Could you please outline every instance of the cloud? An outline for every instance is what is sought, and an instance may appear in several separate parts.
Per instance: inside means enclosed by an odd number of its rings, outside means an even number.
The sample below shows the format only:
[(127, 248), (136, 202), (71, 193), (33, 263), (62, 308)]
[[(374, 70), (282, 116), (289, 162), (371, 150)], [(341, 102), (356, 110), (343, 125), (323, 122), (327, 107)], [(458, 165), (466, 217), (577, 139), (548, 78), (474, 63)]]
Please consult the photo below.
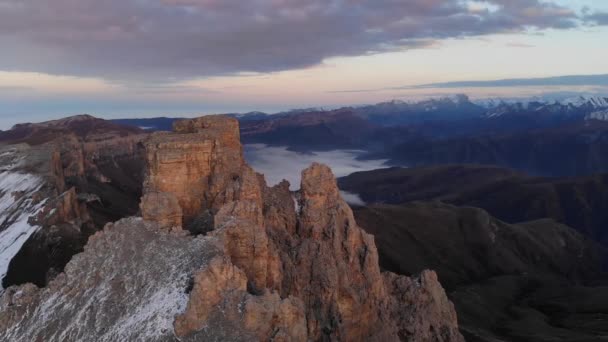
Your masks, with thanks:
[(608, 12), (596, 12), (594, 13), (589, 13), (584, 16), (584, 21), (593, 25), (608, 25)]
[(549, 2), (537, 0), (500, 0), (478, 1), (455, 0), (222, 0), (58, 0), (0, 0), (0, 43), (3, 48), (0, 70), (40, 72), (54, 74), (104, 78), (125, 81), (155, 80), (169, 82), (192, 78), (253, 72), (269, 72), (301, 68), (318, 64), (327, 58), (337, 56), (354, 56), (428, 46), (438, 39), (491, 34), (502, 32), (525, 32), (530, 29), (571, 28), (578, 25), (579, 18), (572, 10)]
[(427, 84), (410, 87), (403, 87), (400, 89), (433, 88), (465, 88), (488, 87), (506, 87), (529, 86), (608, 86), (608, 74), (601, 75), (581, 75), (565, 76), (541, 78), (530, 78), (508, 79), (485, 81), (463, 81), (440, 83)]
[[(249, 164), (258, 172), (264, 174), (269, 185), (275, 185), (279, 183), (284, 179), (289, 181), (292, 189), (298, 189), (300, 185), (301, 171), (310, 166), (313, 162), (317, 162), (325, 164), (332, 168), (333, 173), (337, 177), (345, 176), (358, 171), (366, 171), (386, 167), (386, 160), (357, 160), (356, 158), (360, 152), (347, 150), (341, 150), (307, 153), (293, 152), (284, 147), (273, 147), (260, 144), (250, 144), (245, 146), (245, 156)], [(352, 204), (359, 204), (363, 201), (357, 202), (356, 197), (352, 195), (346, 194)]]
[(487, 88), (540, 86), (541, 87), (566, 86), (608, 87), (608, 74), (600, 75), (575, 75), (540, 78), (529, 78), (507, 79), (483, 81), (472, 80), (425, 84), (409, 86), (403, 86), (379, 88), (367, 89), (339, 90), (328, 91), (331, 93), (356, 93), (381, 92), (391, 90), (435, 89), (464, 88)]
[(355, 206), (365, 206), (366, 204), (361, 198), (358, 194), (356, 194), (344, 191), (340, 191), (340, 193), (343, 199), (349, 204)]
[(6, 93), (12, 93), (28, 91), (32, 91), (34, 89), (30, 87), (18, 86), (8, 86), (0, 85), (0, 95)]
[(523, 48), (532, 48), (536, 46), (534, 45), (525, 43), (517, 42), (512, 42), (507, 44), (508, 47)]

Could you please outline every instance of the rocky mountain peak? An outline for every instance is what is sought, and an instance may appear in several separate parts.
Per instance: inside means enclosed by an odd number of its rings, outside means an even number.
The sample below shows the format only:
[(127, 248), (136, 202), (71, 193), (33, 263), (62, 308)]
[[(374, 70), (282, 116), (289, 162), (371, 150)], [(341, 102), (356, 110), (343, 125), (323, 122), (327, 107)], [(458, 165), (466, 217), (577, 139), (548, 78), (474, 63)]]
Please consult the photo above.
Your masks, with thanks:
[(311, 200), (316, 199), (328, 202), (337, 202), (339, 198), (339, 192), (335, 177), (329, 167), (323, 164), (313, 163), (310, 167), (302, 171), (300, 192), (304, 198)]
[[(155, 221), (163, 220), (158, 215), (167, 215), (171, 217), (166, 223), (179, 225), (190, 223), (207, 208), (217, 208), (225, 202), (224, 197), (233, 195), (225, 193), (229, 182), (238, 177), (244, 165), (244, 159), (239, 137), (239, 128), (237, 119), (220, 116), (209, 116), (196, 119), (179, 121), (174, 124), (174, 133), (155, 133), (146, 140), (145, 144), (147, 168), (144, 184), (144, 196), (141, 206), (143, 218)], [(179, 204), (179, 209), (169, 204), (175, 202)]]
[[(464, 341), (458, 330), (455, 312), (433, 271), (412, 278), (381, 272), (374, 238), (357, 226), (351, 209), (340, 197), (335, 178), (327, 166), (315, 164), (302, 172), (301, 191), (291, 193), (287, 183), (272, 187), (243, 161), (236, 120), (227, 117), (215, 116), (177, 122), (172, 133), (153, 134), (144, 142), (147, 165), (141, 207), (143, 219), (131, 218), (111, 224), (91, 238), (84, 252), (74, 257), (60, 276), (45, 289), (28, 286), (8, 289), (0, 301), (0, 339), (27, 341), (39, 339), (100, 340), (128, 340), (141, 335), (148, 341), (250, 340), (271, 341)], [(36, 324), (44, 317), (46, 325)]]

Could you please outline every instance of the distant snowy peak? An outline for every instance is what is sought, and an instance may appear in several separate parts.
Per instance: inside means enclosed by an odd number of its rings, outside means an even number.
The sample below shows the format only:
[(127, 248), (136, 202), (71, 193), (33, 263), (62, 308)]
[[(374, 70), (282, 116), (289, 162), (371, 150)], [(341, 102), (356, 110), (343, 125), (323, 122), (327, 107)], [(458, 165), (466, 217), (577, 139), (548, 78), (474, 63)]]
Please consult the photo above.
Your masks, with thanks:
[(486, 98), (482, 99), (478, 99), (472, 102), (475, 103), (475, 104), (488, 109), (496, 108), (500, 106), (509, 102), (509, 101), (506, 100), (501, 98)]
[(585, 116), (585, 120), (593, 120), (608, 121), (608, 109), (606, 110), (604, 110), (593, 112)]
[(414, 100), (406, 101), (395, 99), (390, 101), (378, 103), (374, 105), (366, 105), (355, 108), (358, 109), (375, 108), (380, 109), (396, 109), (400, 110), (407, 109), (420, 109), (428, 111), (431, 110), (435, 110), (447, 106), (452, 106), (473, 104), (467, 95), (461, 94), (456, 94), (456, 95), (424, 99), (422, 100)]
[(601, 109), (608, 108), (608, 97), (596, 96), (578, 96), (569, 98), (561, 99), (537, 97), (525, 98), (484, 98), (475, 100), (474, 103), (485, 108), (490, 109), (501, 107), (518, 105), (523, 108), (560, 105), (565, 106), (581, 107), (585, 106), (590, 108)]
[(506, 106), (496, 106), (498, 107), (491, 108), (486, 112), (484, 116), (490, 118), (494, 118), (502, 116), (509, 113), (510, 111), (508, 107)]
[[(597, 119), (605, 117), (601, 114), (608, 110), (608, 97), (592, 96), (579, 96), (560, 100), (535, 97), (527, 99), (515, 99), (497, 98), (479, 99), (474, 101), (474, 103), (486, 109), (484, 116), (494, 118), (509, 114), (520, 113), (524, 111), (529, 112), (537, 112), (571, 114), (578, 112), (587, 112), (585, 118), (588, 119), (592, 118)], [(588, 112), (595, 111), (592, 113)]]
[(608, 97), (602, 97), (596, 96), (592, 97), (578, 96), (580, 97), (566, 99), (560, 102), (565, 104), (569, 104), (575, 106), (575, 107), (588, 106), (599, 109), (602, 108), (608, 108)]

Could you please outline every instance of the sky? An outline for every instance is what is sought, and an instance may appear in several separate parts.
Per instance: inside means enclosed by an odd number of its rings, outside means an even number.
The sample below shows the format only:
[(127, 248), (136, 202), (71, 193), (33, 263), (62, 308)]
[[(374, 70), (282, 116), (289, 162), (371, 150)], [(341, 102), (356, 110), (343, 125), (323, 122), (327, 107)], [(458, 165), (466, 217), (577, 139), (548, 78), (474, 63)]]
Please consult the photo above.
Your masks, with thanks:
[[(296, 108), (319, 107), (327, 108), (380, 102), (395, 99), (409, 100), (465, 93), (473, 98), (520, 97), (578, 93), (608, 95), (608, 47), (608, 0), (288, 0), (0, 0), (0, 130), (18, 122), (39, 121), (87, 112), (105, 118), (197, 115), (214, 113), (260, 111), (274, 112)], [(577, 76), (576, 81), (559, 76)]]

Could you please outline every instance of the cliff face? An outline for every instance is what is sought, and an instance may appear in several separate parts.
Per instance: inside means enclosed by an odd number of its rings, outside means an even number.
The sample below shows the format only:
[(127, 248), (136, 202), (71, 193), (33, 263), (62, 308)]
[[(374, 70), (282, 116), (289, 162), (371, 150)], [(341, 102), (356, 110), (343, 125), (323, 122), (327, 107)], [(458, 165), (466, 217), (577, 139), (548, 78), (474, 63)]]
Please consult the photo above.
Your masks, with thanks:
[(64, 119), (34, 124), (17, 125), (9, 131), (0, 132), (0, 169), (3, 179), (0, 192), (4, 205), (0, 206), (0, 242), (5, 272), (1, 275), (4, 286), (29, 282), (42, 286), (59, 273), (74, 254), (81, 252), (89, 236), (108, 222), (137, 213), (143, 178), (143, 146), (141, 142), (147, 135), (137, 128), (125, 128), (90, 116), (82, 115)]
[[(85, 252), (75, 257), (66, 268), (66, 272), (44, 290), (30, 287), (10, 288), (0, 302), (0, 337), (18, 341), (28, 341), (33, 339), (114, 340), (142, 336), (151, 341), (174, 340), (176, 335), (182, 341), (212, 340), (341, 341), (462, 341), (453, 307), (433, 272), (426, 271), (418, 277), (411, 278), (380, 272), (374, 238), (358, 227), (348, 206), (340, 197), (335, 178), (328, 167), (316, 163), (302, 173), (301, 190), (292, 194), (286, 182), (272, 188), (243, 161), (236, 120), (223, 117), (207, 117), (175, 123), (175, 133), (153, 135), (145, 144), (148, 167), (141, 206), (143, 220), (129, 219), (109, 226), (90, 240)], [(194, 237), (183, 231), (182, 227), (207, 234)], [(44, 325), (34, 324), (44, 316), (48, 323)]]
[(204, 117), (199, 119), (182, 121), (175, 124), (175, 134), (157, 133), (145, 142), (146, 160), (148, 166), (144, 185), (145, 193), (141, 206), (143, 216), (147, 219), (157, 217), (159, 195), (150, 195), (159, 192), (169, 194), (162, 197), (169, 202), (176, 200), (181, 208), (182, 220), (176, 215), (170, 222), (178, 225), (191, 223), (204, 209), (211, 208), (217, 209), (225, 201), (223, 198), (230, 195), (224, 193), (230, 180), (238, 176), (244, 164), (239, 136), (238, 122), (234, 119), (221, 119), (217, 117)]
[(0, 147), (0, 234), (0, 277), (4, 286), (29, 282), (34, 282), (42, 286), (59, 272), (72, 256), (81, 249), (84, 243), (81, 239), (81, 229), (86, 228), (90, 220), (86, 208), (79, 202), (74, 188), (66, 189), (60, 157), (60, 153), (55, 145), (47, 145), (34, 147), (24, 144)]
[(100, 226), (123, 217), (137, 214), (139, 199), (141, 195), (144, 167), (143, 147), (142, 142), (149, 135), (142, 130), (134, 127), (125, 127), (87, 115), (79, 115), (58, 120), (32, 124), (20, 124), (5, 132), (0, 132), (0, 144), (24, 144), (34, 147), (51, 145), (55, 146), (63, 176), (67, 187), (75, 187), (79, 194), (95, 194), (100, 200), (89, 205), (90, 212), (94, 221)]

